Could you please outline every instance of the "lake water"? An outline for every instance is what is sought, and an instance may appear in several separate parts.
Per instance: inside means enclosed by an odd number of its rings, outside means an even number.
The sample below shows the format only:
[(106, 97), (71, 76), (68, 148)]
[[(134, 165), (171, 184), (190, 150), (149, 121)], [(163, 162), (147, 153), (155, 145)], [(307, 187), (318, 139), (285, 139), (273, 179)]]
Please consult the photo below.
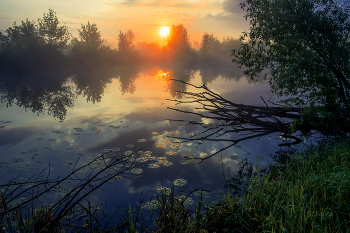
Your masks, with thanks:
[[(184, 185), (175, 187), (177, 191), (182, 189), (187, 192), (196, 188), (201, 188), (212, 191), (211, 197), (215, 198), (224, 188), (224, 184), (221, 180), (223, 172), (223, 165), (231, 167), (231, 174), (238, 169), (237, 161), (230, 156), (246, 157), (253, 162), (257, 161), (257, 156), (263, 156), (263, 163), (271, 160), (268, 156), (278, 150), (278, 134), (242, 142), (239, 147), (231, 148), (199, 164), (197, 160), (184, 161), (182, 157), (194, 154), (203, 157), (209, 155), (222, 147), (225, 143), (213, 142), (174, 144), (176, 140), (167, 137), (176, 135), (186, 136), (200, 129), (195, 126), (186, 127), (178, 122), (165, 119), (206, 121), (205, 119), (167, 109), (174, 106), (174, 102), (167, 100), (182, 97), (177, 91), (196, 91), (193, 87), (183, 85), (169, 79), (178, 79), (197, 85), (206, 84), (211, 90), (236, 103), (263, 105), (260, 95), (266, 100), (276, 101), (269, 91), (269, 86), (262, 81), (253, 83), (242, 75), (242, 71), (232, 64), (220, 67), (197, 66), (193, 67), (126, 67), (117, 71), (99, 70), (83, 70), (74, 74), (21, 77), (1, 76), (0, 143), (0, 153), (1, 185), (17, 177), (27, 178), (38, 173), (51, 163), (50, 177), (61, 177), (69, 172), (77, 161), (76, 166), (84, 165), (95, 155), (99, 155), (104, 151), (122, 154), (129, 150), (136, 151), (141, 149), (151, 155), (147, 161), (136, 163), (135, 168), (143, 169), (141, 174), (129, 174), (129, 179), (123, 178), (116, 180), (90, 195), (88, 199), (91, 204), (103, 203), (102, 208), (114, 210), (123, 203), (135, 204), (142, 190), (148, 200), (156, 193), (159, 186), (170, 187), (170, 183), (176, 180)], [(45, 196), (42, 203), (51, 203), (61, 196), (52, 193)], [(195, 106), (187, 104), (174, 107), (190, 110)], [(50, 171), (43, 171), (45, 175)]]

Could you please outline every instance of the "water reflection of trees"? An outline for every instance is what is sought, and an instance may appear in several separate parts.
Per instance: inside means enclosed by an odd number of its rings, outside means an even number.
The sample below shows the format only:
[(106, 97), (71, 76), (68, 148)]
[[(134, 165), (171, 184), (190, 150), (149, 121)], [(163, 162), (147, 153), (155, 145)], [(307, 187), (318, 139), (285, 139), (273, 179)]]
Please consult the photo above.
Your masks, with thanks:
[(104, 93), (107, 83), (110, 83), (112, 78), (115, 77), (115, 72), (111, 69), (99, 69), (95, 68), (93, 69), (81, 69), (77, 70), (73, 80), (76, 85), (76, 94), (81, 95), (86, 98), (87, 102), (101, 102), (102, 97)]
[(136, 79), (140, 76), (138, 67), (133, 66), (124, 66), (124, 67), (118, 70), (119, 79), (120, 83), (120, 90), (124, 96), (125, 93), (129, 93), (132, 94), (134, 93), (136, 89), (136, 85), (134, 83)]
[(54, 75), (50, 76), (50, 75), (41, 76), (37, 75), (33, 77), (26, 76), (25, 79), (20, 76), (11, 75), (2, 75), (0, 78), (0, 86), (1, 104), (5, 104), (7, 107), (15, 105), (25, 108), (25, 111), (29, 110), (38, 114), (47, 112), (46, 113), (61, 121), (64, 120), (67, 112), (67, 108), (72, 108), (74, 104), (75, 95), (72, 91), (72, 87), (65, 84), (66, 79)]

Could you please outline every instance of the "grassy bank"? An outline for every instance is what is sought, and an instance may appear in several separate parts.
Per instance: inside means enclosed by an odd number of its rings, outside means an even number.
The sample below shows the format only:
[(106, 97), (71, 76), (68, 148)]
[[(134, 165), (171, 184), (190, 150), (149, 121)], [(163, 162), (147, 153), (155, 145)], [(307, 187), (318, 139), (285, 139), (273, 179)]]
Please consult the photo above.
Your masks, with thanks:
[(222, 198), (222, 202), (218, 205), (196, 202), (194, 210), (190, 211), (180, 202), (174, 202), (174, 196), (173, 192), (166, 199), (164, 195), (158, 199), (158, 203), (155, 231), (160, 232), (350, 232), (350, 193), (350, 139), (346, 138), (333, 141), (323, 142), (316, 146), (310, 146), (298, 153), (289, 155), (286, 163), (270, 166), (268, 174), (264, 176), (257, 176), (249, 180), (253, 182), (245, 196), (235, 198), (230, 192)]

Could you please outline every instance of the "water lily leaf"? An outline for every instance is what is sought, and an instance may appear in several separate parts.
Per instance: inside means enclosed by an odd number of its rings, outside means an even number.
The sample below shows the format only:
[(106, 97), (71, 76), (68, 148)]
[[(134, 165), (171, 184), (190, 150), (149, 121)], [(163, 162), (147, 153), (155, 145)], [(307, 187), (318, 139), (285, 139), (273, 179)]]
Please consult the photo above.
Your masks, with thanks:
[(183, 159), (179, 161), (181, 165), (182, 163), (183, 165), (186, 164), (190, 163), (190, 160), (188, 159)]
[(142, 158), (137, 158), (136, 161), (139, 162), (145, 162), (149, 160), (148, 157), (140, 157)]
[(138, 142), (146, 142), (146, 139), (139, 139)]
[(243, 147), (240, 145), (233, 145), (233, 147), (239, 149)]
[(63, 165), (64, 164), (68, 166), (72, 165), (74, 162), (71, 160), (67, 160), (63, 161)]
[(29, 171), (33, 169), (33, 167), (26, 164), (21, 164), (15, 163), (17, 164), (12, 164), (8, 166), (10, 168), (15, 170), (22, 171), (24, 172)]
[(143, 169), (139, 168), (133, 168), (131, 171), (132, 174), (141, 174), (143, 171)]
[(73, 130), (78, 131), (76, 132), (83, 131), (83, 129), (81, 128), (73, 128)]
[(45, 139), (42, 137), (36, 139), (37, 141), (41, 141)]
[(60, 153), (59, 152), (58, 156), (62, 157), (66, 155), (64, 153)]
[(158, 135), (158, 133), (157, 132), (153, 132), (150, 134), (154, 135)]
[(152, 151), (145, 151), (144, 154), (150, 154), (148, 155), (152, 154)]
[(116, 177), (115, 175), (113, 179), (118, 181), (122, 179), (122, 176), (118, 175), (116, 175)]
[(183, 186), (187, 184), (187, 181), (186, 180), (181, 178), (182, 179), (176, 179), (173, 184), (177, 186)]
[(97, 131), (99, 130), (95, 127), (93, 127), (89, 130), (92, 131)]
[(168, 167), (166, 166), (171, 166), (174, 164), (172, 162), (166, 161), (161, 165)]
[(126, 128), (130, 126), (129, 125), (126, 125), (122, 126), (122, 128)]
[(88, 133), (86, 133), (82, 135), (86, 136), (91, 136), (93, 134)]
[(1, 122), (6, 124), (8, 123), (11, 123), (13, 121), (5, 121)]
[(157, 200), (152, 200), (148, 202), (142, 206), (142, 209), (152, 210), (157, 208), (158, 203)]
[(77, 153), (76, 156), (81, 156), (85, 154), (81, 152), (79, 153)]
[(179, 153), (171, 150), (167, 152), (166, 153), (166, 154), (171, 155), (176, 155)]
[(73, 133), (73, 135), (80, 135), (80, 133)]
[(23, 158), (17, 158), (13, 160), (15, 161), (13, 162), (18, 163), (23, 161)]
[(158, 168), (161, 167), (157, 164), (148, 164), (148, 168)]
[(125, 152), (124, 151), (124, 155), (128, 156), (134, 153), (133, 151), (129, 150)]
[(135, 146), (132, 144), (127, 144), (126, 147), (131, 148)]
[(238, 155), (234, 154), (235, 155), (230, 156), (230, 159), (234, 160), (238, 160), (240, 157)]
[(63, 134), (64, 132), (58, 130), (54, 130), (51, 132), (58, 134)]
[(56, 141), (56, 139), (48, 139), (48, 141)]
[(67, 150), (74, 150), (74, 148), (72, 147), (68, 148), (65, 149)]
[(164, 187), (161, 186), (161, 187), (156, 188), (157, 192), (161, 194), (163, 194), (163, 193), (167, 195), (170, 195), (171, 193), (171, 192), (170, 188)]
[(9, 144), (4, 146), (7, 148), (13, 147), (17, 144)]
[(0, 128), (5, 128), (5, 126), (0, 126)]

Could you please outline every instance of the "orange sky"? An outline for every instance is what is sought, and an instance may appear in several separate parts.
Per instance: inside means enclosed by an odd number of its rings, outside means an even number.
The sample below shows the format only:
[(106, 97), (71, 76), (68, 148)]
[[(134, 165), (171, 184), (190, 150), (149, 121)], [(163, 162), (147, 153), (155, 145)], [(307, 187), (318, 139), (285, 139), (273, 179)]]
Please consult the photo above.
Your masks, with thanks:
[(239, 4), (240, 0), (226, 0), (222, 1), (210, 0), (115, 0), (62, 0), (58, 1), (54, 0), (14, 0), (10, 1), (4, 0), (0, 0), (0, 31), (3, 32), (16, 21), (18, 25), (24, 19), (35, 20), (42, 17), (42, 14), (50, 9), (56, 11), (59, 21), (66, 24), (73, 36), (77, 36), (81, 23), (85, 24), (89, 21), (96, 24), (100, 31), (103, 39), (105, 39), (112, 45), (116, 46), (117, 36), (120, 31), (125, 32), (130, 29), (134, 32), (135, 36), (136, 42), (157, 42), (162, 46), (163, 40), (158, 31), (161, 26), (168, 26), (182, 24), (187, 28), (191, 41), (201, 41), (202, 36), (205, 32), (212, 33), (220, 40), (225, 36), (231, 36), (237, 38), (244, 31), (248, 31), (249, 27), (249, 23), (244, 19), (245, 11), (241, 10)]

